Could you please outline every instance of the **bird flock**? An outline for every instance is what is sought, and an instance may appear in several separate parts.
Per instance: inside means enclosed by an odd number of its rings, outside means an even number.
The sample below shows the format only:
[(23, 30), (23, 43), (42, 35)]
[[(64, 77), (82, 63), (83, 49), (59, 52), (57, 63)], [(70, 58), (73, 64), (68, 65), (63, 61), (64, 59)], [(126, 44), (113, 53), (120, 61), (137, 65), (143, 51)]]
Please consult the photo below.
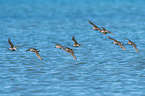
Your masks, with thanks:
[[(61, 49), (66, 52), (72, 55), (72, 56), (76, 61), (77, 59), (74, 53), (74, 50), (68, 47), (63, 46), (55, 42), (51, 42), (54, 43), (56, 45), (55, 48)], [(92, 25), (94, 26), (90, 29), (92, 29), (96, 31), (100, 31), (99, 32), (105, 35), (108, 33), (110, 34), (110, 33), (114, 35), (116, 35), (110, 31), (105, 29), (104, 27), (100, 27), (100, 28), (90, 21), (88, 19), (88, 22)], [(114, 41), (113, 44), (119, 45), (124, 51), (126, 51), (125, 47), (124, 47), (122, 42), (119, 41), (108, 36), (106, 37)], [(27, 49), (26, 52), (28, 51), (35, 52), (36, 55), (41, 61), (42, 59), (39, 53), (41, 51), (34, 48), (29, 48), (31, 49)], [(14, 46), (9, 37), (8, 42), (10, 46), (11, 47), (9, 49), (13, 51), (19, 50), (16, 48), (19, 46)], [(138, 53), (139, 53), (139, 52), (137, 48), (135, 43), (130, 40), (126, 38), (124, 38), (124, 39), (128, 40), (128, 44), (133, 46)], [(72, 39), (74, 42), (75, 43), (71, 46), (78, 47), (82, 45), (78, 43), (74, 36), (73, 35)]]
[[(75, 60), (77, 60), (77, 59), (74, 53), (74, 50), (68, 47), (63, 46), (55, 42), (51, 42), (55, 44), (56, 44), (55, 48), (61, 49), (68, 53), (72, 55)], [(35, 52), (36, 55), (41, 61), (42, 59), (39, 53), (41, 51), (34, 48), (29, 48), (31, 49), (27, 49), (26, 52), (28, 51)], [(19, 50), (16, 48), (19, 46), (14, 46), (9, 37), (8, 42), (10, 46), (10, 48), (9, 49), (13, 51)], [(74, 42), (73, 46), (76, 47), (78, 47), (82, 45), (80, 44), (76, 41), (76, 40), (74, 36), (73, 35), (72, 39)]]
[[(90, 21), (87, 21), (92, 25), (93, 25), (92, 29), (93, 29), (100, 32), (105, 35), (108, 33), (112, 33), (114, 36), (115, 34), (110, 31), (109, 31), (102, 27), (100, 28)], [(114, 41), (113, 44), (119, 45), (124, 51), (126, 51), (125, 46), (124, 48), (123, 43), (119, 41), (108, 36), (106, 37)], [(130, 40), (126, 38), (124, 38), (124, 39), (128, 40), (128, 44), (133, 46), (138, 53), (139, 53), (139, 52), (137, 48), (135, 43)], [(102, 29), (101, 30), (101, 28), (102, 28)]]

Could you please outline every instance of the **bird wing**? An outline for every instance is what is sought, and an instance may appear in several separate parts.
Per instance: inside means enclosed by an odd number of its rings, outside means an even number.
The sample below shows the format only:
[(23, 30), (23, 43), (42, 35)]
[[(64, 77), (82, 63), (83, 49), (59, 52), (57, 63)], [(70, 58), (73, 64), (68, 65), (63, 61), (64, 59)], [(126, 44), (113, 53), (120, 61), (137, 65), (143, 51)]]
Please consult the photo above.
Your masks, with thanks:
[(57, 45), (61, 46), (61, 45), (55, 42), (51, 42)]
[(72, 40), (76, 43), (74, 44), (78, 44), (78, 43), (73, 35)]
[(40, 60), (42, 60), (40, 55), (39, 54), (39, 53), (36, 49), (35, 53)]
[(100, 27), (105, 31), (107, 31), (104, 27)]
[(67, 47), (66, 46), (64, 50), (63, 48), (64, 51), (72, 55), (75, 60), (77, 60), (76, 55), (75, 57), (73, 49)]
[(66, 52), (70, 54), (70, 50), (73, 50), (67, 47), (63, 47), (62, 49)]
[(135, 44), (133, 44), (133, 46), (138, 53), (139, 53), (139, 52)]
[(134, 43), (132, 41), (126, 38), (123, 39), (125, 39), (132, 43)]
[(17, 45), (14, 47), (18, 47), (23, 45)]
[(61, 47), (62, 50), (63, 48), (63, 51), (65, 47), (57, 43), (53, 42), (51, 42)]
[(61, 49), (68, 53), (69, 53), (66, 49), (67, 47), (62, 46)]
[(26, 52), (31, 50), (29, 49), (27, 49)]
[(8, 41), (11, 47), (13, 48), (14, 46), (11, 42), (9, 37)]
[(104, 30), (102, 31), (108, 31), (106, 32), (111, 33), (115, 35), (115, 34), (110, 31), (106, 30), (104, 27), (100, 27)]
[(99, 27), (95, 25), (95, 24), (88, 20), (88, 22), (92, 25), (97, 28), (99, 28)]
[(118, 42), (118, 41), (112, 38), (107, 36), (109, 39), (113, 40)]
[(73, 57), (76, 61), (77, 60), (76, 56), (74, 54), (73, 50), (71, 50), (70, 53)]
[(123, 45), (119, 42), (118, 44), (125, 52), (126, 50)]
[(115, 35), (115, 34), (110, 31), (107, 30), (107, 32), (112, 34)]
[(107, 32), (114, 34), (112, 35), (116, 35), (110, 31)]

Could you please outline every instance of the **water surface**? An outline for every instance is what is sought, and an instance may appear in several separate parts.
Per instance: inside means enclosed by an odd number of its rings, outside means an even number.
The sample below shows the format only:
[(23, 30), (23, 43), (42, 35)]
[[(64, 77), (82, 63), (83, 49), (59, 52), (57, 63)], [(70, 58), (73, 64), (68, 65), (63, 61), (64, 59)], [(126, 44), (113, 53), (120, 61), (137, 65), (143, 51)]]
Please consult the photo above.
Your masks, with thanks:
[[(54, 0), (6, 0), (0, 0), (0, 32), (1, 36), (0, 47), (0, 58), (1, 56), (0, 65), (0, 95), (3, 96), (74, 96), (144, 96), (145, 82), (145, 62), (144, 56), (145, 44), (144, 46), (145, 36), (144, 32), (145, 28), (145, 6), (143, 5), (145, 1), (141, 0), (122, 0), (124, 1), (116, 0), (90, 0), (92, 1), (84, 0), (59, 0), (54, 2)], [(117, 35), (107, 34), (106, 36), (98, 32), (91, 29), (92, 25), (88, 24), (88, 19), (100, 27), (104, 27)], [(75, 54), (78, 60), (77, 61), (69, 54), (62, 50), (56, 49), (54, 44), (50, 42), (56, 42), (64, 46), (69, 47), (75, 50)], [(113, 41), (108, 39), (107, 36), (117, 39), (123, 43), (127, 51), (122, 50), (119, 46), (111, 44)], [(7, 41), (9, 37), (14, 45), (21, 45), (16, 52), (8, 50), (9, 46), (8, 41)], [(42, 58), (41, 62), (33, 52), (24, 52), (29, 48), (35, 48), (40, 50), (40, 54)], [(127, 45), (127, 41), (123, 38), (125, 37), (135, 42), (140, 53), (139, 55), (131, 45)], [(74, 43), (71, 38), (74, 35), (77, 41), (83, 46), (76, 48), (71, 45)]]

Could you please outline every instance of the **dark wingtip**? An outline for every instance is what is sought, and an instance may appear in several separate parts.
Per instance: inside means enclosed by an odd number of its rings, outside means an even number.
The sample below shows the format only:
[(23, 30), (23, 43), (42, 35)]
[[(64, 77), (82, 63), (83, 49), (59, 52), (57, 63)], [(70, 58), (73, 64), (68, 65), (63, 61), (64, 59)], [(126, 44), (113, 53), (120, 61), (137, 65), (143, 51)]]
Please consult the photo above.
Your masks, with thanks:
[(57, 42), (50, 42), (55, 44)]
[(124, 37), (124, 39), (128, 40), (130, 39), (128, 39)]
[(89, 23), (92, 21), (88, 20)]
[(124, 39), (128, 39), (126, 38), (124, 37)]
[(26, 52), (30, 50), (31, 49), (27, 49)]
[(74, 36), (74, 34), (72, 38), (73, 40)]

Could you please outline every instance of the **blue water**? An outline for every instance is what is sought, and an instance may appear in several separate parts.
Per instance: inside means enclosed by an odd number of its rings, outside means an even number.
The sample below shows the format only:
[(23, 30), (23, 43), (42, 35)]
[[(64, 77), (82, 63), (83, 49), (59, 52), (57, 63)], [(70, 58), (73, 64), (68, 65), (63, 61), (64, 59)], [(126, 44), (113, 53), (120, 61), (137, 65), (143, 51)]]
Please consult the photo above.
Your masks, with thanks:
[[(145, 56), (144, 52), (145, 48), (145, 11), (144, 0), (66, 0), (4, 0), (0, 0), (0, 49), (0, 96), (145, 96)], [(106, 36), (98, 32), (91, 29), (92, 25), (88, 24), (88, 19), (100, 27), (102, 26), (116, 34), (117, 35), (108, 34)], [(64, 46), (69, 47), (75, 50), (75, 54), (78, 60), (77, 61), (69, 54), (60, 49), (56, 49), (54, 44), (50, 42), (56, 42)], [(123, 42), (127, 51), (122, 50), (119, 46), (112, 44), (113, 41), (106, 37), (109, 36)], [(29, 48), (35, 48), (40, 50), (40, 54), (42, 58), (42, 61), (38, 59), (34, 53), (30, 52), (24, 52)], [(9, 48), (8, 39), (9, 37), (14, 45), (23, 45), (18, 47), (19, 50), (15, 51), (10, 51)], [(127, 41), (123, 38), (125, 37), (131, 40), (136, 44), (140, 53), (139, 55), (131, 45), (127, 45)], [(77, 41), (83, 46), (76, 48), (71, 45), (74, 43), (71, 38), (74, 35)]]

